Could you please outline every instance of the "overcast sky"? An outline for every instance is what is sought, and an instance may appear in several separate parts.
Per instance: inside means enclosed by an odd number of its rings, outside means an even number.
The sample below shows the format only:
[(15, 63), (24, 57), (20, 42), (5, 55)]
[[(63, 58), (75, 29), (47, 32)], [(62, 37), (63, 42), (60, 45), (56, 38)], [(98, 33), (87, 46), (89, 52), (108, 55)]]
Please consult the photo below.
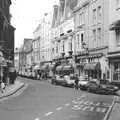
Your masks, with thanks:
[(57, 0), (12, 0), (11, 11), (10, 9), (12, 16), (11, 22), (12, 24), (16, 29), (15, 34), (15, 47), (19, 47), (23, 42), (23, 39), (26, 38), (33, 38), (33, 32), (39, 23), (40, 19), (44, 16), (44, 13), (49, 12), (51, 9), (52, 11), (53, 3), (54, 5), (55, 1), (59, 1)]

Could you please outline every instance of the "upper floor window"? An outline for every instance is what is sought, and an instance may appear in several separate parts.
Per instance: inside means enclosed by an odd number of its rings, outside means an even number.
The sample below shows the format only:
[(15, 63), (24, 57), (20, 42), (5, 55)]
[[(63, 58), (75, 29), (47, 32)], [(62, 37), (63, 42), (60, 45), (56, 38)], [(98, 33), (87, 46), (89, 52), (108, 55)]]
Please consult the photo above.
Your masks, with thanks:
[(84, 36), (82, 32), (81, 37), (81, 44), (84, 40)]
[(96, 30), (94, 28), (93, 33), (93, 40), (95, 43), (96, 39)]
[(101, 28), (98, 28), (98, 40), (101, 41)]
[(98, 6), (97, 13), (98, 20), (100, 21), (102, 16), (102, 10), (101, 6)]
[(77, 34), (77, 48), (79, 48), (80, 44), (80, 36), (81, 35)]
[(120, 30), (116, 30), (116, 45), (120, 45)]
[(79, 15), (79, 25), (81, 25), (85, 24), (85, 15), (86, 14), (82, 13), (80, 14)]
[(93, 9), (93, 25), (96, 21), (96, 9)]

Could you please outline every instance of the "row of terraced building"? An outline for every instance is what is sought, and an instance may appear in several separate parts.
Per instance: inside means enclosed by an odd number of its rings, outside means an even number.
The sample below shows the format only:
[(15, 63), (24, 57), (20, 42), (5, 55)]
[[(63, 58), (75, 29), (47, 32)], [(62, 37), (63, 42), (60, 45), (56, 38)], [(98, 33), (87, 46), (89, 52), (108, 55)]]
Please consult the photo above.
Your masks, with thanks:
[[(55, 4), (53, 7), (53, 11), (49, 13), (46, 13), (44, 17), (34, 32), (33, 31), (34, 36), (34, 40), (32, 40), (32, 55), (33, 61), (36, 65), (43, 64), (48, 64), (51, 66), (59, 62), (61, 64), (73, 65), (76, 73), (83, 75), (87, 74), (95, 78), (103, 78), (107, 79), (111, 81), (119, 81), (120, 79), (120, 22), (120, 0), (59, 0), (59, 4)], [(65, 69), (69, 69), (69, 67)]]

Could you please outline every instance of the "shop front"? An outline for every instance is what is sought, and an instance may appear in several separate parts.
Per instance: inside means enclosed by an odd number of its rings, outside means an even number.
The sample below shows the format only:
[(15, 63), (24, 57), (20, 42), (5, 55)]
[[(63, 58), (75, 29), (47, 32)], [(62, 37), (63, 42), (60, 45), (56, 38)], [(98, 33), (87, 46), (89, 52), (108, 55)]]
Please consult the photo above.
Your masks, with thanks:
[(110, 66), (110, 80), (112, 83), (112, 81), (116, 82), (120, 82), (120, 56), (117, 57), (109, 58)]
[(85, 74), (86, 75), (88, 75), (88, 77), (92, 77), (94, 79), (100, 79), (101, 77), (101, 67), (100, 62), (94, 62), (90, 63), (85, 64), (84, 68)]

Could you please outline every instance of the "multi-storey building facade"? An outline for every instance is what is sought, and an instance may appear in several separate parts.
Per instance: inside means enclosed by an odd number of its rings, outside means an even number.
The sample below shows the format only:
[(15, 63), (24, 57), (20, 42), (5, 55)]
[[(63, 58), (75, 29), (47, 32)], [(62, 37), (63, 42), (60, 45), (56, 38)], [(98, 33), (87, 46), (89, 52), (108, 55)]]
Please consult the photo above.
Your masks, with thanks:
[(11, 25), (10, 21), (11, 17), (9, 7), (10, 9), (11, 1), (12, 0), (1, 0), (0, 3), (0, 44), (1, 50), (5, 51), (4, 52), (4, 56), (6, 59), (10, 59), (10, 60), (14, 61), (14, 32), (15, 28)]
[[(102, 0), (79, 0), (78, 3), (77, 7), (74, 9), (75, 21), (75, 34), (76, 56), (76, 61), (78, 64), (78, 72), (81, 76), (83, 74), (87, 74), (90, 76), (94, 78), (108, 78), (109, 69), (107, 57), (108, 48), (109, 36), (108, 22), (108, 17), (107, 15), (109, 11), (107, 8), (108, 1)], [(86, 45), (86, 48), (84, 48), (84, 45)]]
[(119, 82), (120, 78), (120, 0), (113, 0), (115, 1), (109, 0), (109, 14), (108, 12), (109, 18), (109, 22), (108, 20), (109, 25), (108, 27), (110, 28), (109, 35), (109, 50), (108, 55), (110, 66), (110, 80), (112, 81)]
[(34, 34), (34, 38), (32, 42), (33, 50), (33, 58), (34, 64), (39, 65), (40, 63), (40, 54), (41, 56), (40, 51), (40, 31), (39, 30), (41, 26), (40, 24), (33, 33)]
[(32, 66), (33, 61), (32, 50), (32, 39), (28, 38), (26, 38), (25, 37), (24, 42), (20, 49), (19, 50), (19, 70), (21, 71), (25, 71), (26, 68), (27, 70), (27, 68)]
[(45, 13), (44, 17), (40, 22), (40, 23), (36, 29), (33, 34), (34, 34), (33, 47), (34, 58), (35, 58), (38, 64), (47, 63), (49, 63), (51, 60), (51, 19), (52, 15), (51, 14), (53, 13), (49, 12), (51, 13)]
[(60, 0), (59, 3), (61, 4), (57, 5), (54, 5), (53, 19), (52, 26), (52, 57), (54, 61), (59, 60), (62, 58), (63, 60), (68, 59), (68, 62), (71, 63), (72, 61), (72, 54), (74, 54), (74, 35), (73, 37), (74, 31), (74, 21), (73, 14), (72, 12), (77, 3), (77, 0), (71, 0), (73, 1), (65, 0)]
[(17, 71), (19, 71), (19, 49), (17, 48), (15, 48), (14, 53), (14, 64)]

